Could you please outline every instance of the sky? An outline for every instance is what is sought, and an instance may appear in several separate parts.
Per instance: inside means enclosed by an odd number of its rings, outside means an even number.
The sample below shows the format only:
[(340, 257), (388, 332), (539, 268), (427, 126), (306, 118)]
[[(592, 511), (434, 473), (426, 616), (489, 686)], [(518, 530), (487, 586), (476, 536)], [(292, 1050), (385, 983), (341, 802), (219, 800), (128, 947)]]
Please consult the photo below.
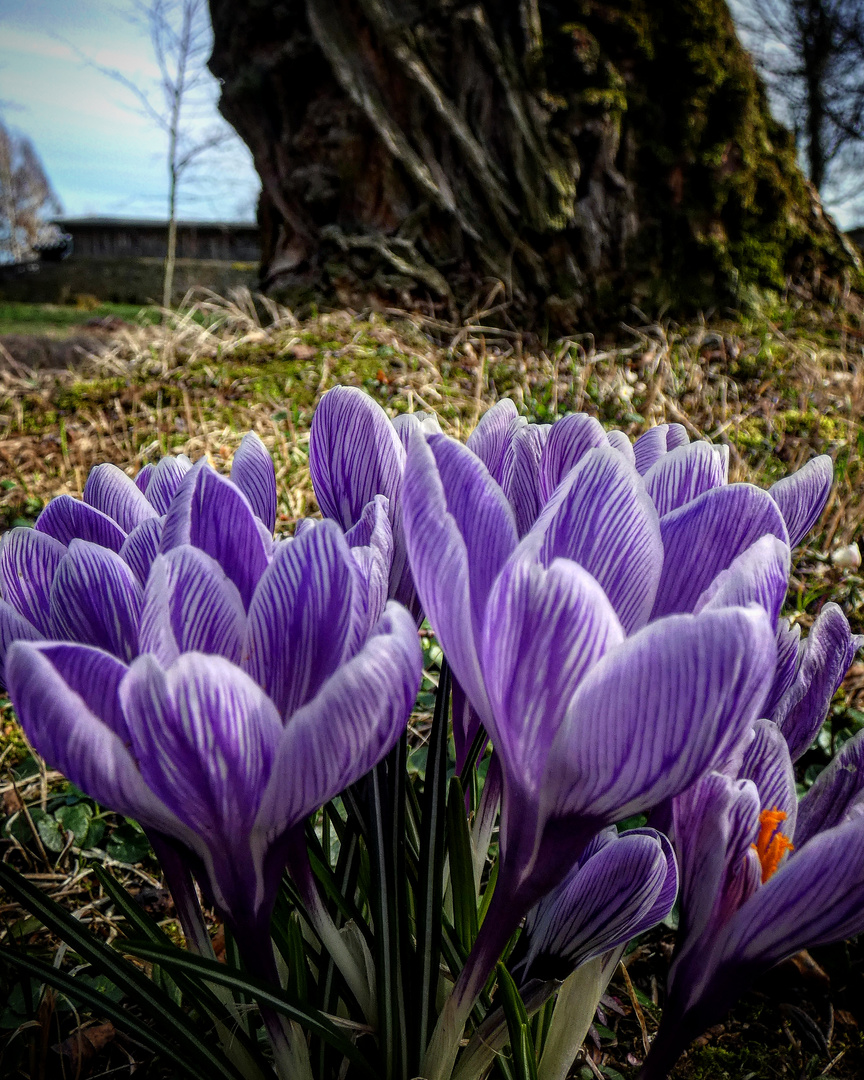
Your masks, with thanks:
[[(167, 136), (145, 115), (133, 94), (96, 67), (117, 69), (141, 88), (152, 89), (158, 71), (146, 27), (135, 21), (135, 0), (0, 0), (0, 114), (7, 126), (30, 137), (67, 216), (96, 215), (167, 219)], [(259, 184), (248, 150), (232, 130), (232, 143), (189, 175), (180, 190), (179, 218), (202, 220), (253, 221)], [(215, 105), (219, 86), (209, 74), (204, 103), (189, 121), (196, 130), (209, 130), (220, 121)]]

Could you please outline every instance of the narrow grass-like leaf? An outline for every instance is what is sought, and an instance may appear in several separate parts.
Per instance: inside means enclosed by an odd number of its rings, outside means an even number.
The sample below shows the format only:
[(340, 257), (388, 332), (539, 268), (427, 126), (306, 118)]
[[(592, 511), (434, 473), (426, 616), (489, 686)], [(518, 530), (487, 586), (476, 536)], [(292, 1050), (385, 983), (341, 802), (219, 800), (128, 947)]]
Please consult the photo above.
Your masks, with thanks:
[(535, 1051), (528, 1014), (515, 982), (503, 963), (499, 963), (497, 967), (498, 983), (502, 1006), (509, 1034), (514, 1076), (516, 1080), (537, 1080), (537, 1068)]
[(468, 786), (470, 782), (470, 777), (480, 757), (482, 751), (485, 745), (488, 740), (488, 736), (485, 730), (481, 725), (470, 747), (464, 763), (459, 775), (460, 782), (464, 791)]
[(435, 1008), (441, 956), (441, 915), (443, 900), (443, 877), (445, 861), (445, 849), (448, 740), (448, 725), (451, 678), (449, 667), (443, 660), (437, 691), (431, 731), (428, 744), (421, 816), (421, 828), (419, 844), (419, 864), (420, 876), (415, 900), (418, 979), (415, 984), (417, 1020), (412, 1060), (412, 1071), (418, 1070), (436, 1020)]
[(136, 1006), (153, 1019), (166, 1038), (179, 1044), (185, 1056), (200, 1063), (207, 1070), (222, 1070), (224, 1075), (240, 1076), (229, 1062), (215, 1053), (207, 1041), (200, 1036), (188, 1015), (180, 1009), (141, 972), (111, 948), (94, 937), (75, 919), (59, 905), (6, 864), (0, 864), (0, 885), (86, 961), (110, 979)]
[(460, 941), (467, 954), (472, 948), (478, 932), (478, 921), (470, 831), (465, 811), (464, 791), (458, 778), (454, 776), (450, 782), (447, 810), (447, 846), (450, 868), (450, 878), (453, 900), (454, 923)]
[(157, 1029), (150, 1027), (132, 1013), (83, 981), (53, 966), (14, 950), (5, 949), (4, 960), (27, 975), (53, 987), (75, 1004), (93, 1009), (98, 1015), (111, 1021), (119, 1031), (127, 1033), (150, 1050), (171, 1061), (172, 1069), (182, 1070), (171, 1075), (204, 1080), (211, 1080), (215, 1076), (238, 1075), (227, 1072), (227, 1062), (220, 1062), (218, 1058), (208, 1065), (167, 1044), (164, 1037)]
[(328, 1043), (360, 1070), (361, 1074), (375, 1080), (381, 1079), (363, 1054), (342, 1034), (331, 1020), (317, 1011), (300, 1009), (288, 1000), (286, 996), (263, 981), (248, 975), (239, 975), (218, 962), (191, 955), (164, 950), (145, 943), (130, 942), (124, 944), (124, 949), (132, 955), (151, 962), (163, 964), (166, 968), (186, 971), (254, 998), (259, 1004), (285, 1016)]

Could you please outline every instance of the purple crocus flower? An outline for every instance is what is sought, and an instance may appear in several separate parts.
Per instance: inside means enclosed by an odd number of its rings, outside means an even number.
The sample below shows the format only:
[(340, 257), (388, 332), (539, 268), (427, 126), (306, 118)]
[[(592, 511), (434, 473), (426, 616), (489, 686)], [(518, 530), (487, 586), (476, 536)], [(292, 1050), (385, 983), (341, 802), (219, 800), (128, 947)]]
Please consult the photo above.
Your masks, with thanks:
[[(590, 450), (612, 446), (643, 475), (646, 488), (662, 518), (710, 490), (728, 485), (729, 447), (700, 441), (691, 444), (686, 430), (681, 424), (661, 424), (646, 431), (632, 445), (623, 431), (605, 431), (597, 419), (585, 413), (567, 415), (550, 426), (528, 424), (506, 398), (487, 410), (466, 444), (477, 454), (503, 489), (513, 509), (520, 538), (526, 534), (558, 486)], [(833, 475), (831, 459), (824, 455), (809, 462), (795, 474), (774, 484), (768, 491), (780, 509), (790, 546), (796, 546), (818, 518), (827, 502)]]
[(833, 603), (825, 603), (806, 638), (798, 644), (798, 627), (791, 631), (784, 625), (782, 632), (783, 640), (778, 651), (778, 669), (767, 712), (786, 738), (793, 761), (797, 760), (811, 745), (827, 715), (832, 698), (845, 677), (857, 651), (864, 645), (864, 635), (852, 635), (848, 622), (840, 607)]
[(669, 978), (669, 992), (660, 1028), (641, 1075), (647, 1080), (658, 1080), (666, 1075), (689, 1042), (721, 1017), (754, 977), (802, 948), (838, 941), (864, 930), (864, 815), (861, 811), (861, 780), (852, 774), (861, 760), (861, 741), (853, 740), (840, 762), (829, 769), (798, 806), (792, 764), (785, 738), (773, 722), (760, 719), (736, 776), (711, 772), (674, 801), (674, 840), (682, 877), (680, 934)]
[(651, 829), (628, 830), (622, 833), (611, 827), (600, 832), (589, 844), (565, 879), (529, 912), (519, 944), (522, 955), (513, 968), (523, 985), (530, 978), (563, 980), (579, 967), (594, 958), (617, 950), (633, 938), (661, 922), (671, 913), (677, 895), (678, 877), (674, 853), (666, 836)]
[[(422, 657), (413, 620), (401, 606), (391, 603), (370, 631), (365, 586), (344, 536), (334, 524), (323, 521), (294, 541), (279, 546), (244, 600), (244, 590), (261, 551), (254, 547), (241, 571), (241, 552), (227, 549), (232, 541), (259, 541), (257, 534), (222, 521), (229, 538), (217, 553), (216, 521), (192, 516), (195, 545), (181, 542), (156, 557), (142, 597), (139, 656), (130, 663), (91, 645), (17, 641), (10, 648), (5, 671), (16, 712), (35, 749), (97, 801), (140, 822), (146, 829), (185, 853), (204, 887), (259, 970), (267, 966), (269, 918), (293, 828), (385, 757), (404, 729), (419, 686)], [(177, 504), (169, 509), (166, 534)]]
[(401, 519), (400, 500), (406, 448), (416, 434), (440, 430), (433, 414), (402, 414), (392, 422), (379, 404), (358, 388), (337, 386), (326, 393), (315, 410), (310, 433), (309, 466), (316, 497), (324, 517), (336, 521), (346, 533), (359, 523), (368, 505), (378, 496), (385, 497), (393, 535), (393, 551), (389, 577), (389, 595), (416, 611), (416, 599), (407, 561)]
[[(728, 756), (755, 720), (773, 678), (776, 657), (774, 629), (762, 607), (707, 605), (697, 614), (678, 614), (647, 624), (664, 571), (664, 552), (656, 512), (637, 471), (612, 448), (593, 449), (568, 476), (518, 549), (514, 515), (500, 488), (474, 453), (445, 436), (433, 435), (410, 445), (402, 495), (406, 540), (418, 594), (454, 672), (489, 733), (503, 772), (500, 870), (493, 899), (472, 954), (446, 1006), (425, 1067), (434, 1078), (446, 1075), (466, 1015), (506, 940), (527, 910), (559, 883), (592, 837), (607, 825), (671, 797)], [(748, 529), (735, 520), (721, 540), (725, 561), (706, 545), (697, 601), (719, 572), (768, 530)]]

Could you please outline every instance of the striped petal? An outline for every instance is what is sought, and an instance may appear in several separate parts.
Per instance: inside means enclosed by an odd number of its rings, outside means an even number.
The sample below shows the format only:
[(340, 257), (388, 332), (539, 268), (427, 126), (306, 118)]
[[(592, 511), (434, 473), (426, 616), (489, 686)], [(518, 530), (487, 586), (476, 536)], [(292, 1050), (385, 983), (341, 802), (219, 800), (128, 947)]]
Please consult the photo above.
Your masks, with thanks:
[(339, 523), (344, 530), (351, 528), (360, 518), (366, 505), (379, 493), (390, 500), (391, 522), (395, 515), (406, 455), (401, 442), (384, 410), (370, 396), (355, 388), (336, 386), (324, 395), (315, 411), (311, 425), (309, 463), (315, 495), (323, 514)]
[(34, 527), (38, 531), (48, 534), (68, 546), (73, 539), (81, 539), (119, 552), (126, 538), (126, 534), (112, 518), (91, 506), (68, 495), (61, 495), (51, 501), (40, 514)]
[(487, 609), (481, 649), (481, 665), (494, 719), (489, 731), (510, 785), (527, 788), (536, 798), (547, 764), (549, 752), (578, 685), (603, 655), (625, 639), (620, 623), (604, 592), (592, 576), (576, 564), (564, 559), (554, 561), (548, 570), (516, 555), (508, 562), (493, 588)]
[(18, 640), (29, 641), (35, 641), (42, 640), (45, 635), (41, 632), (4, 600), (0, 599), (0, 689), (4, 689), (6, 685), (4, 675), (5, 662), (8, 651), (13, 642)]
[(481, 460), (495, 480), (500, 484), (505, 454), (511, 431), (512, 422), (518, 417), (518, 411), (512, 399), (504, 398), (487, 410), (466, 442), (467, 447)]
[(790, 546), (795, 547), (817, 522), (826, 504), (833, 481), (833, 463), (828, 455), (822, 455), (810, 461), (795, 473), (778, 481), (768, 490), (779, 506), (789, 533)]
[(235, 663), (240, 663), (246, 628), (246, 617), (240, 594), (218, 563), (198, 548), (182, 546), (156, 557), (145, 589), (139, 636), (139, 651), (153, 653), (164, 667), (168, 667), (185, 651), (220, 655)]
[(711, 771), (673, 801), (675, 844), (681, 875), (679, 936), (670, 979), (674, 982), (691, 979), (691, 966), (698, 968), (713, 937), (760, 883), (749, 876), (746, 856), (758, 833), (761, 804), (755, 785), (750, 780), (738, 780)]
[(854, 810), (864, 807), (864, 729), (846, 742), (831, 762), (820, 774), (800, 802), (794, 839), (799, 848), (819, 833), (840, 824), (850, 816)]
[(165, 520), (165, 517), (154, 517), (144, 521), (129, 534), (119, 552), (121, 557), (132, 569), (141, 585), (145, 585), (153, 562), (159, 552)]
[(162, 458), (158, 463), (150, 476), (146, 491), (147, 499), (159, 515), (165, 515), (168, 511), (172, 500), (186, 475), (192, 467), (190, 459), (184, 454)]
[(209, 849), (228, 851), (247, 843), (270, 773), (283, 725), (271, 701), (244, 672), (221, 657), (185, 654), (166, 672), (151, 655), (139, 656), (120, 685), (120, 696), (142, 777), (150, 789), (175, 816), (205, 841)]
[(430, 436), (425, 440), (414, 440), (409, 450), (403, 493), (403, 517), (408, 554), (419, 597), (458, 681), (485, 722), (490, 711), (479, 667), (477, 645), (481, 635), (488, 596), (497, 575), (518, 541), (512, 511), (500, 488), (477, 457), (464, 446), (444, 436)]
[(791, 566), (791, 554), (787, 543), (770, 534), (759, 539), (734, 560), (728, 569), (720, 572), (695, 604), (695, 613), (710, 607), (714, 609), (726, 606), (745, 606), (750, 603), (757, 603), (765, 609), (773, 625), (778, 625), (779, 615), (786, 597)]
[(272, 834), (282, 832), (302, 820), (362, 776), (387, 755), (405, 729), (419, 686), (422, 670), (422, 657), (415, 624), (405, 609), (391, 601), (374, 634), (356, 656), (333, 673), (314, 697), (289, 719), (276, 751), (271, 781), (262, 798), (258, 824)]
[(127, 662), (138, 652), (138, 627), (141, 613), (142, 595), (141, 587), (125, 560), (111, 550), (80, 540), (73, 540), (56, 571), (50, 593), (50, 613), (55, 635), (65, 639), (99, 647)]
[(761, 608), (725, 608), (695, 616), (679, 616), (652, 624), (607, 653), (591, 670), (577, 689), (550, 753), (544, 793), (551, 814), (588, 816), (602, 825), (649, 808), (681, 792), (706, 771), (721, 763), (754, 723), (773, 676), (776, 655), (773, 630)]
[(502, 474), (502, 488), (513, 510), (519, 537), (524, 536), (534, 524), (546, 499), (542, 494), (539, 468), (545, 442), (551, 429), (549, 425), (525, 424), (514, 430), (506, 451)]
[(145, 520), (158, 516), (154, 509), (139, 489), (134, 481), (115, 465), (109, 463), (98, 465), (91, 469), (83, 493), (84, 502), (114, 519), (123, 531), (128, 534)]
[(43, 635), (50, 634), (50, 614), (49, 601), (51, 585), (58, 566), (67, 550), (66, 546), (47, 534), (30, 528), (12, 528), (0, 540), (0, 596)]
[(667, 433), (670, 425), (661, 424), (649, 429), (637, 438), (633, 445), (636, 469), (641, 475), (645, 475), (667, 452)]
[(134, 478), (135, 485), (142, 494), (146, 494), (147, 488), (155, 468), (155, 466), (152, 462), (148, 462), (141, 468)]
[(629, 940), (667, 917), (675, 902), (675, 887), (669, 888), (670, 866), (675, 881), (675, 861), (667, 841), (657, 833), (646, 830), (622, 833), (588, 859), (583, 858), (577, 868), (527, 916), (525, 931), (530, 943), (520, 982), (530, 977), (563, 979), (579, 966)]
[(624, 432), (617, 429), (612, 429), (606, 433), (606, 440), (608, 445), (624, 456), (627, 461), (635, 467), (635, 455), (632, 444), (627, 436)]
[(754, 726), (755, 736), (746, 749), (739, 775), (743, 779), (750, 779), (756, 787), (762, 810), (776, 809), (786, 814), (786, 818), (778, 828), (790, 840), (795, 833), (798, 805), (794, 770), (786, 741), (778, 728), (771, 720), (759, 719)]
[(163, 553), (181, 545), (190, 544), (199, 548), (215, 559), (238, 588), (244, 604), (248, 607), (257, 584), (268, 564), (267, 554), (254, 513), (246, 497), (226, 478), (221, 476), (202, 459), (188, 472), (171, 503), (162, 532), (161, 549)]
[(786, 529), (776, 504), (766, 492), (749, 484), (736, 484), (712, 489), (661, 519), (660, 526), (664, 551), (663, 569), (651, 618), (694, 610), (700, 597), (722, 571), (730, 567), (734, 560), (761, 537), (770, 534), (788, 543)]
[(441, 433), (440, 423), (437, 416), (434, 412), (402, 413), (393, 418), (392, 424), (407, 454), (411, 439), (418, 435), (437, 434)]
[(708, 442), (696, 442), (675, 449), (659, 458), (645, 474), (645, 485), (661, 517), (691, 501), (708, 490), (725, 484), (728, 474), (728, 461)]
[(393, 556), (393, 538), (386, 497), (380, 495), (367, 505), (357, 524), (347, 532), (345, 537), (360, 578), (360, 587), (355, 590), (356, 623), (358, 632), (357, 647), (364, 642), (383, 613), (388, 597), (388, 585)]
[(244, 669), (272, 697), (280, 716), (287, 718), (317, 694), (325, 682), (349, 656), (356, 642), (354, 590), (357, 586), (351, 554), (342, 532), (334, 522), (324, 521), (305, 531), (288, 545), (281, 546), (261, 580), (249, 608), (247, 638), (244, 650)]
[(656, 510), (635, 470), (614, 449), (591, 449), (559, 486), (524, 542), (526, 550), (535, 549), (545, 566), (558, 557), (572, 559), (594, 576), (603, 588), (626, 631), (630, 632), (644, 624), (650, 612), (661, 571), (663, 556)]
[(791, 625), (788, 619), (781, 619), (778, 624), (776, 637), (778, 656), (774, 681), (764, 706), (764, 714), (772, 718), (776, 710), (778, 703), (794, 681), (798, 666), (801, 629), (799, 624)]
[(787, 860), (776, 874), (742, 906), (727, 926), (718, 943), (716, 967), (735, 967), (738, 979), (749, 978), (801, 950), (842, 940), (864, 931), (864, 816), (860, 816), (818, 835)]
[(271, 535), (274, 531), (276, 522), (277, 496), (275, 471), (272, 458), (260, 438), (254, 431), (250, 431), (244, 437), (234, 457), (231, 470), (231, 480), (237, 485), (247, 498), (253, 510)]
[[(119, 678), (126, 670), (110, 657), (101, 666), (86, 646), (64, 646), (15, 642), (6, 661), (10, 693), (18, 717), (31, 743), (47, 762), (99, 803), (153, 828), (169, 832), (173, 817), (147, 788), (121, 734), (93, 710), (94, 700), (85, 698), (81, 692), (92, 686), (105, 702), (118, 693)], [(111, 705), (109, 716), (117, 709)], [(93, 687), (94, 675), (98, 684)]]
[(539, 475), (542, 503), (547, 502), (558, 485), (564, 478), (582, 459), (590, 449), (607, 445), (606, 433), (597, 419), (587, 414), (577, 413), (559, 419), (552, 426), (541, 457)]
[(823, 607), (804, 642), (796, 675), (792, 684), (780, 700), (771, 716), (787, 740), (792, 760), (796, 761), (812, 743), (825, 719), (833, 696), (843, 680), (857, 651), (864, 643), (864, 636), (853, 636), (843, 612), (837, 604), (827, 603)]

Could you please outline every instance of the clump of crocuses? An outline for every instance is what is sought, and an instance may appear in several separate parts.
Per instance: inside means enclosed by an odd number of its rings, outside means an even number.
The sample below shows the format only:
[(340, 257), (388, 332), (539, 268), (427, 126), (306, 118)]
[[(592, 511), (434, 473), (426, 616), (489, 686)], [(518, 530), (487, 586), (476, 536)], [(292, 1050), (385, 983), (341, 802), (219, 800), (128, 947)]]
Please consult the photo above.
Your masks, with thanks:
[[(643, 1075), (662, 1078), (692, 1038), (716, 1021), (760, 971), (803, 947), (837, 940), (864, 930), (864, 733), (852, 739), (799, 803), (794, 763), (812, 743), (860, 643), (837, 605), (825, 604), (805, 640), (782, 616), (793, 549), (816, 522), (831, 490), (831, 460), (820, 456), (768, 490), (729, 481), (728, 451), (663, 423), (632, 441), (583, 413), (535, 426), (504, 400), (488, 411), (465, 445), (445, 435), (432, 415), (388, 416), (370, 396), (339, 386), (324, 395), (312, 423), (309, 467), (323, 519), (298, 521), (291, 535), (274, 535), (278, 500), (273, 462), (256, 434), (243, 439), (228, 477), (203, 460), (168, 457), (131, 478), (114, 465), (96, 466), (79, 501), (63, 495), (48, 505), (32, 529), (12, 529), (0, 542), (0, 662), (19, 718), (34, 748), (91, 797), (143, 825), (165, 870), (190, 948), (205, 955), (210, 944), (192, 878), (236, 941), (247, 971), (295, 995), (288, 1023), (271, 998), (261, 1004), (276, 1069), (284, 1077), (480, 1078), (501, 1052), (534, 1063), (542, 1080), (566, 1076), (606, 985), (631, 940), (681, 909), (663, 1019)], [(430, 629), (444, 655), (425, 670), (437, 693), (431, 729), (411, 727)], [(352, 1051), (317, 1053), (315, 1040), (337, 1014), (362, 1035)], [(306, 929), (290, 938), (285, 920), (300, 916)], [(552, 1008), (550, 1022), (532, 1027), (531, 1013)], [(641, 813), (654, 827), (618, 828)]]

